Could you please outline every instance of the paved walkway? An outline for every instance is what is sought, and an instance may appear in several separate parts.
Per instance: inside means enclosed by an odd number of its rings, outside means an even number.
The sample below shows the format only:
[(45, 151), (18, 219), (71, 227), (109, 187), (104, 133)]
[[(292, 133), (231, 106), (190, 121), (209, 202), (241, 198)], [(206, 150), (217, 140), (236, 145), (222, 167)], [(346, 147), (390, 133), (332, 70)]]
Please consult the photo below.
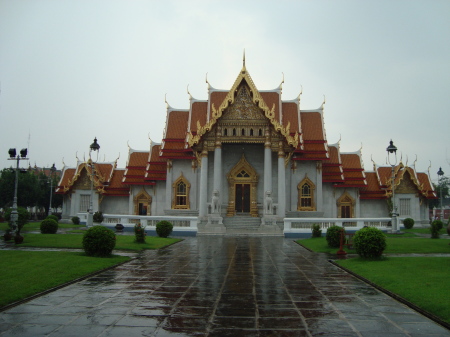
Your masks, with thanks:
[(133, 336), (369, 336), (450, 336), (449, 331), (329, 263), (324, 255), (311, 253), (291, 240), (278, 237), (199, 237), (189, 239), (160, 251), (146, 251), (139, 259), (0, 313), (0, 336)]

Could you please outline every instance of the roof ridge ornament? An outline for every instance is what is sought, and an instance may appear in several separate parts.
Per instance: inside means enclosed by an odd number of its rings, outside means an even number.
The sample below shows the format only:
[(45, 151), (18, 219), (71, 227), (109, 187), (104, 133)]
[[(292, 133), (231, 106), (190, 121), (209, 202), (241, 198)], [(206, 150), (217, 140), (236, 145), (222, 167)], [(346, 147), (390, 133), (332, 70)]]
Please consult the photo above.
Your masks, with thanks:
[(187, 94), (189, 95), (189, 99), (192, 100), (193, 98), (189, 91), (189, 83), (187, 86)]
[(244, 47), (243, 54), (243, 69), (247, 68), (246, 67), (246, 62), (245, 53), (245, 49)]
[(303, 87), (301, 84), (301, 89), (297, 97), (297, 99), (300, 103), (300, 99), (303, 92)]

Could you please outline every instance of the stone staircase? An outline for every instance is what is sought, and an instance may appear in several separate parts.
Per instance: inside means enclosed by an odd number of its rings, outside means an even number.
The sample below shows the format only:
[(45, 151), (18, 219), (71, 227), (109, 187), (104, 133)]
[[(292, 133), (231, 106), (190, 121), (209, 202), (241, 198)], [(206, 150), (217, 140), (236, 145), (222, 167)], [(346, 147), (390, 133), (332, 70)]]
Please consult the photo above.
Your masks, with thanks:
[(283, 235), (283, 231), (277, 226), (261, 226), (261, 218), (254, 217), (243, 215), (238, 215), (233, 217), (223, 217), (223, 223), (226, 229), (226, 235), (272, 235)]

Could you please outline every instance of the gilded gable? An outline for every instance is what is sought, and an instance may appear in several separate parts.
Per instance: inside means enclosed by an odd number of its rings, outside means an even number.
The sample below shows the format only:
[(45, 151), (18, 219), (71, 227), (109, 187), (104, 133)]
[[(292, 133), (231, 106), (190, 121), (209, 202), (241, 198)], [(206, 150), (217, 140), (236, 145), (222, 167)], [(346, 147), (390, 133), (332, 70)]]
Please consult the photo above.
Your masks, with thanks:
[(80, 175), (73, 185), (73, 190), (89, 190), (91, 187), (91, 181), (87, 174), (86, 170), (84, 169), (83, 168)]
[(262, 121), (266, 122), (266, 119), (261, 110), (252, 100), (249, 88), (245, 85), (241, 85), (238, 90), (234, 103), (227, 108), (224, 113), (220, 121), (221, 122), (233, 121), (252, 120)]
[(412, 180), (410, 175), (409, 172), (405, 172), (399, 184), (395, 189), (395, 193), (400, 194), (414, 194), (418, 192), (418, 188), (417, 187)]

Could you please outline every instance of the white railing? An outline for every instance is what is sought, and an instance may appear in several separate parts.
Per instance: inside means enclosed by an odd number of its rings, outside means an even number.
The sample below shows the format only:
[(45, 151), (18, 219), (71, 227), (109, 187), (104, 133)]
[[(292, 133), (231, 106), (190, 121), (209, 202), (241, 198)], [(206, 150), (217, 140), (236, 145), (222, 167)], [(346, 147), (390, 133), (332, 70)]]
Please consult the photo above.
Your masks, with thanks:
[(382, 229), (387, 229), (391, 221), (391, 218), (284, 218), (284, 232), (287, 233), (310, 233), (312, 225), (316, 224), (320, 225), (321, 229), (325, 230), (330, 227), (335, 225), (356, 230), (365, 227), (363, 226), (376, 227)]
[[(170, 216), (151, 216), (129, 215), (107, 214), (103, 214), (104, 219), (101, 224), (106, 226), (111, 225), (121, 224), (125, 227), (134, 227), (135, 224), (139, 223), (143, 226), (149, 229), (155, 228), (158, 222), (164, 220), (171, 222), (173, 226), (174, 231), (180, 230), (187, 231), (197, 231), (197, 227), (198, 217)], [(76, 215), (80, 217), (80, 221), (86, 223), (87, 217), (87, 213), (80, 213)]]

